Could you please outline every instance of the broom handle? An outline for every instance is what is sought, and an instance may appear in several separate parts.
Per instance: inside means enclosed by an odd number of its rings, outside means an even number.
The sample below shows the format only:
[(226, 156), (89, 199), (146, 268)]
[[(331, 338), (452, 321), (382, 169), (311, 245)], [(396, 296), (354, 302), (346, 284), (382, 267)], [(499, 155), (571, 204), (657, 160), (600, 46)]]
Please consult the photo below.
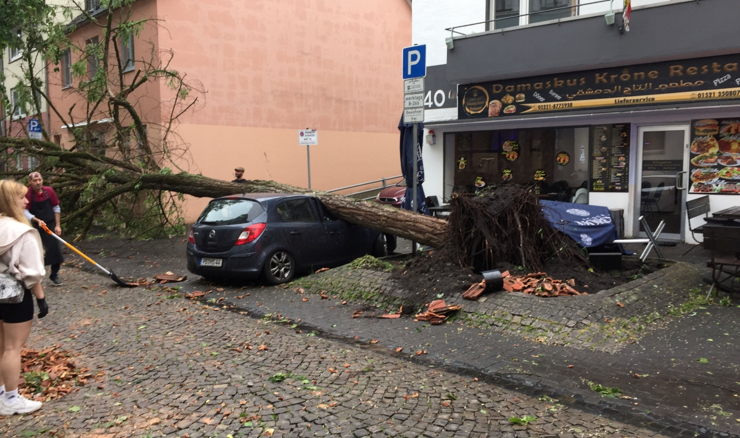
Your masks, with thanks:
[(110, 272), (98, 264), (90, 258), (84, 254), (76, 248), (52, 232), (45, 224), (41, 224), (41, 227), (49, 234), (58, 240), (63, 243), (69, 248), (79, 255), (92, 264), (96, 266), (110, 276)]

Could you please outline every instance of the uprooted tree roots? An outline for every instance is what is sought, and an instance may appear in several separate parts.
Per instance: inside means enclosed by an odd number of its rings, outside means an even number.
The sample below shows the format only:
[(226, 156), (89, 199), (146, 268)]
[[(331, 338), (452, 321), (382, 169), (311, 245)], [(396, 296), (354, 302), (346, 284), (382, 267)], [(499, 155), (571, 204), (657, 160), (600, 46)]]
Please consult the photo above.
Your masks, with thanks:
[(455, 261), (462, 266), (472, 266), (478, 270), (492, 269), (502, 263), (509, 263), (537, 271), (544, 270), (545, 262), (553, 257), (579, 265), (588, 265), (587, 258), (577, 246), (564, 235), (556, 231), (542, 214), (542, 209), (532, 188), (513, 184), (505, 184), (494, 190), (488, 190), (477, 196), (455, 196), (451, 201), (452, 209), (449, 219), (449, 230), (446, 248)]

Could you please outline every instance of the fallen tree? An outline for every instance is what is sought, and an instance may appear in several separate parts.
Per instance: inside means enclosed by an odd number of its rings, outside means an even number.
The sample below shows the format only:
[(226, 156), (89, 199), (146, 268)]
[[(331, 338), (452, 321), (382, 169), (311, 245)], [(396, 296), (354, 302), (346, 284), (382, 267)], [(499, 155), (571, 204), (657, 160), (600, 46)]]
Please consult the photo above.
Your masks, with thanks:
[[(187, 146), (176, 133), (178, 118), (195, 107), (204, 90), (182, 73), (169, 67), (174, 54), (168, 50), (152, 48), (147, 60), (137, 56), (134, 74), (122, 75), (130, 65), (122, 58), (121, 43), (139, 35), (146, 26), (159, 27), (158, 19), (132, 19), (132, 0), (109, 0), (102, 3), (103, 9), (94, 13), (84, 7), (85, 2), (72, 2), (70, 7), (49, 5), (42, 0), (13, 0), (6, 5), (4, 19), (0, 19), (0, 49), (8, 47), (22, 48), (24, 68), (14, 89), (18, 98), (11, 103), (0, 80), (0, 88), (6, 132), (0, 133), (0, 177), (24, 180), (29, 172), (16, 165), (33, 156), (47, 184), (53, 186), (59, 195), (64, 208), (62, 219), (65, 229), (83, 238), (94, 222), (133, 237), (155, 237), (185, 233), (180, 206), (184, 195), (216, 197), (238, 193), (313, 193), (337, 218), (436, 247), (444, 244), (447, 224), (438, 219), (350, 198), (269, 181), (251, 181), (241, 184), (217, 180), (190, 173)], [(66, 110), (62, 108), (64, 103), (50, 99), (37, 72), (44, 64), (58, 76), (64, 51), (75, 53), (71, 74), (76, 83), (66, 98), (77, 100)], [(53, 142), (51, 129), (43, 118), (37, 116), (43, 140), (29, 139), (27, 121), (13, 114), (42, 114), (42, 100), (70, 136), (63, 147)], [(82, 25), (102, 30), (100, 42), (92, 45), (75, 33), (75, 28), (51, 19), (61, 14)], [(158, 110), (141, 111), (140, 99), (148, 97), (145, 85), (153, 82), (166, 83)], [(94, 122), (103, 119), (111, 121), (103, 137)], [(96, 75), (88, 77), (88, 63), (97, 63)]]
[(49, 174), (48, 182), (59, 189), (62, 199), (78, 197), (88, 181), (81, 181), (77, 175), (96, 175), (100, 178), (95, 182), (106, 189), (87, 199), (85, 204), (63, 216), (63, 223), (70, 224), (82, 218), (91, 219), (100, 208), (126, 194), (146, 191), (165, 192), (212, 198), (242, 193), (310, 193), (318, 197), (331, 213), (345, 221), (409, 239), (425, 245), (439, 247), (445, 242), (447, 231), (447, 222), (436, 218), (339, 195), (292, 186), (272, 181), (252, 180), (245, 183), (234, 183), (187, 173), (172, 173), (166, 168), (155, 174), (108, 157), (94, 156), (88, 153), (64, 150), (55, 144), (40, 140), (0, 137), (0, 148), (11, 147), (32, 151), (35, 156), (54, 158), (55, 166)]

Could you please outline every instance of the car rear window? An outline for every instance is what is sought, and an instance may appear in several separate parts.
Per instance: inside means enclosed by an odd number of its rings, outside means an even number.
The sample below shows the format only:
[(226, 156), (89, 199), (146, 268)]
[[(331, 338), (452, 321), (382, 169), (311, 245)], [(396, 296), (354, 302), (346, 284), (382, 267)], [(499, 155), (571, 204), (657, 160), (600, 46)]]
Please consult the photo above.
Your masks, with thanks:
[(219, 199), (210, 202), (199, 218), (197, 222), (202, 224), (215, 225), (224, 225), (246, 223), (250, 222), (256, 219), (260, 214), (264, 212), (264, 208), (256, 201), (245, 199)]

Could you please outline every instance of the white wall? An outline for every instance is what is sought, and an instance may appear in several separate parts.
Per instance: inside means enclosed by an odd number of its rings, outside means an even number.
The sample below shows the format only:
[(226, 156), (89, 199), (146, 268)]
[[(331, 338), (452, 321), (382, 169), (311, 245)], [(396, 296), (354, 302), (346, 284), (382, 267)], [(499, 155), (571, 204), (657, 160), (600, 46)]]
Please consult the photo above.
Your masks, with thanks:
[(424, 191), (426, 196), (437, 196), (440, 204), (443, 204), (444, 185), (444, 134), (441, 130), (434, 129), (436, 140), (435, 145), (430, 145), (426, 142), (428, 131), (426, 128), (424, 134), (423, 155), (425, 174)]
[[(447, 64), (447, 48), (444, 40), (451, 35), (444, 29), (487, 20), (485, 15), (486, 9), (485, 0), (414, 0), (412, 14), (412, 44), (427, 44), (427, 66)], [(484, 24), (465, 28), (464, 33), (476, 33), (485, 31)]]

